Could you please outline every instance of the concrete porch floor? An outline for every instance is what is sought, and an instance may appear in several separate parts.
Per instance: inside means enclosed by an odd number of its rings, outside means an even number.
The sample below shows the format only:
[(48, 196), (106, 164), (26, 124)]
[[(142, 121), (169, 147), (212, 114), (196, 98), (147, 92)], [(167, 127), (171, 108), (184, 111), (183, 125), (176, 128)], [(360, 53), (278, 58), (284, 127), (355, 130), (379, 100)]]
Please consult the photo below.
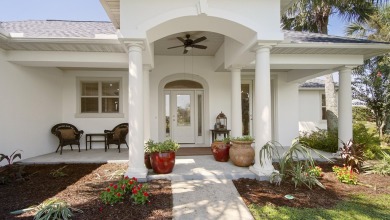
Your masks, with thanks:
[[(200, 155), (198, 156), (176, 156), (175, 166), (173, 172), (169, 174), (161, 174), (157, 175), (153, 173), (153, 170), (149, 170), (148, 175), (148, 179), (168, 179), (176, 181), (193, 180), (222, 179), (255, 178), (255, 175), (246, 167), (236, 167), (231, 161), (225, 162), (219, 162), (215, 161), (212, 155)], [(78, 150), (64, 150), (62, 155), (58, 153), (51, 153), (27, 159), (21, 160), (20, 163), (27, 164), (41, 164), (64, 163), (127, 163), (129, 154), (128, 153), (128, 149), (122, 149), (120, 154), (117, 149), (108, 149), (106, 153), (103, 149), (91, 149), (87, 151), (83, 150), (79, 153)], [(321, 154), (329, 158), (334, 158), (333, 154), (321, 152)], [(316, 160), (322, 160), (317, 154), (313, 152), (312, 155)], [(279, 153), (281, 154), (286, 150), (281, 148), (280, 148)]]
[[(231, 161), (227, 162), (219, 162), (215, 161), (212, 155), (200, 155), (198, 156), (176, 156), (175, 166), (173, 172), (169, 174), (163, 174), (157, 175), (153, 173), (153, 170), (149, 170), (148, 175), (148, 179), (168, 179), (177, 181), (186, 180), (222, 179), (254, 178), (256, 176), (246, 168), (234, 166)], [(93, 149), (88, 151), (82, 150), (79, 153), (78, 150), (63, 150), (62, 156), (58, 153), (51, 153), (19, 161), (24, 164), (42, 164), (65, 163), (127, 163), (129, 154), (128, 153), (128, 149), (122, 149), (120, 154), (117, 149), (110, 149), (105, 152), (104, 149)]]

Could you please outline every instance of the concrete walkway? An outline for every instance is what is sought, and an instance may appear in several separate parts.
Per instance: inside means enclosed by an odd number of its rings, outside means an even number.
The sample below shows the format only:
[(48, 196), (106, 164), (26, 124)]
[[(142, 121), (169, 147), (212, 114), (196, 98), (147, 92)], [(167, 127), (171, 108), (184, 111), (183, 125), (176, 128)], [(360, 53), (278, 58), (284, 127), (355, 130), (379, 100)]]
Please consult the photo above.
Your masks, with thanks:
[[(150, 170), (148, 175), (148, 179), (169, 179), (172, 181), (173, 199), (173, 211), (174, 219), (222, 219), (234, 219), (247, 220), (254, 219), (233, 184), (232, 179), (247, 178), (255, 178), (255, 176), (249, 169), (235, 166), (230, 162), (216, 162), (211, 154), (203, 156), (177, 156), (175, 166), (173, 172), (169, 174), (156, 175)], [(102, 149), (93, 149), (87, 151), (83, 150), (80, 152), (76, 151), (64, 150), (62, 156), (58, 153), (52, 153), (20, 161), (27, 164), (41, 163), (39, 164), (52, 163), (126, 163), (128, 160), (128, 150), (124, 148), (120, 154), (117, 149), (111, 149), (106, 152)], [(325, 153), (324, 155), (331, 159), (332, 154)], [(319, 159), (317, 154), (313, 154), (314, 158)], [(280, 154), (285, 150), (281, 149)]]

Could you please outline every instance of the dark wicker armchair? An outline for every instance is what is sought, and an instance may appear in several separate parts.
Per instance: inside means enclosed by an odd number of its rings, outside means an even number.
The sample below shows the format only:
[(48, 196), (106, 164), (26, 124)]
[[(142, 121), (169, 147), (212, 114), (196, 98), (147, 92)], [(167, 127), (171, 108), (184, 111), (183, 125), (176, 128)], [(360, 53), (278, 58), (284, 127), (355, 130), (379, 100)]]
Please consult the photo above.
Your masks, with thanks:
[(83, 134), (83, 130), (78, 130), (74, 125), (66, 123), (60, 123), (55, 125), (51, 128), (51, 133), (58, 137), (59, 141), (59, 144), (57, 148), (56, 152), (58, 152), (58, 149), (61, 148), (60, 153), (61, 155), (62, 153), (62, 148), (68, 145), (72, 148), (70, 149), (73, 150), (72, 145), (78, 145), (79, 151), (80, 153), (80, 139)]
[(104, 133), (106, 133), (106, 143), (105, 152), (108, 149), (110, 144), (114, 144), (118, 145), (118, 148), (120, 154), (120, 145), (125, 143), (128, 149), (129, 147), (126, 141), (126, 137), (128, 133), (128, 123), (122, 123), (118, 125), (111, 130), (104, 130)]

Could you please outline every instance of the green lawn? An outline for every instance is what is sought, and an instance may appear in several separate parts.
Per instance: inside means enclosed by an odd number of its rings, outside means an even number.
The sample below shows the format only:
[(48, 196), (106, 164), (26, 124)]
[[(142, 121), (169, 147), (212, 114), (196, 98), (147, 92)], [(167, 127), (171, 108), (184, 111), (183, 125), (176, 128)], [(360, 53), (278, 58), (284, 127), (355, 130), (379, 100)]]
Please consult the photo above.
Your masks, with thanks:
[(273, 219), (277, 220), (288, 219), (306, 219), (317, 220), (324, 219), (357, 220), (390, 219), (390, 195), (371, 196), (365, 195), (360, 195), (352, 198), (347, 201), (340, 202), (338, 205), (331, 209), (315, 208), (300, 209), (287, 207), (276, 207), (272, 205), (267, 205), (262, 207), (255, 205), (250, 205), (249, 207), (255, 219)]

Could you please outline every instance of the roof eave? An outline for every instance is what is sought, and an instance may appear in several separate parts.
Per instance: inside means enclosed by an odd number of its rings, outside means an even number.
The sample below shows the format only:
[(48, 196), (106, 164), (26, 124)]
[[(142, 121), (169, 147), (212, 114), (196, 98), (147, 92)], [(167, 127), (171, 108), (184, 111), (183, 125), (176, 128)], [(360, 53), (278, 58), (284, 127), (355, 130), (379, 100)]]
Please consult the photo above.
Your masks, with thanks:
[(390, 44), (382, 43), (296, 43), (282, 42), (277, 45), (275, 45), (275, 47), (296, 48), (330, 48), (341, 49), (346, 48), (351, 49), (355, 48), (360, 49), (389, 49), (390, 51)]
[(106, 13), (112, 23), (115, 27), (115, 28), (120, 29), (120, 25), (117, 21), (117, 19), (115, 19), (115, 17), (112, 12), (111, 9), (106, 0), (100, 0), (100, 2)]

